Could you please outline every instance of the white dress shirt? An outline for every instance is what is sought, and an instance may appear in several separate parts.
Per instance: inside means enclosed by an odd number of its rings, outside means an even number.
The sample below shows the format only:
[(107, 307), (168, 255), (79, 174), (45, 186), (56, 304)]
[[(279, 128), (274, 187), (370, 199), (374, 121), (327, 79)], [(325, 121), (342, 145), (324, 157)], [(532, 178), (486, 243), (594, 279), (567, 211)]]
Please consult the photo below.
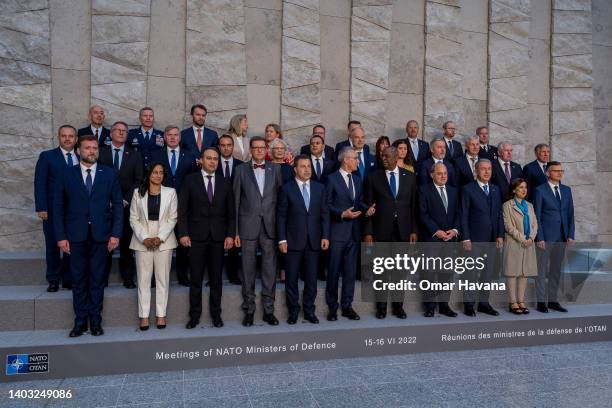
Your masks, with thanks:
[(555, 184), (549, 180), (548, 183), (553, 193), (554, 196), (555, 192), (555, 186), (559, 187), (558, 188), (557, 190), (559, 194), (560, 199), (561, 197), (561, 191), (560, 186), (559, 184)]
[(314, 170), (316, 173), (316, 161), (319, 160), (320, 169), (321, 171), (321, 175), (323, 174), (323, 170), (324, 166), (323, 167), (324, 159), (324, 154), (317, 158), (315, 155), (311, 154), (311, 162)]
[[(260, 193), (263, 197), (264, 193), (265, 183), (265, 168), (263, 169), (259, 168), (255, 169), (256, 168), (253, 169)], [(258, 165), (265, 165), (265, 160), (260, 163), (256, 163), (252, 161), (251, 165), (257, 164)]]
[(543, 173), (546, 174), (546, 170), (545, 168), (547, 164), (548, 163), (539, 162), (541, 161), (537, 160), (536, 161), (538, 164)]
[(469, 153), (466, 153), (466, 158), (473, 174), (475, 175), (475, 167), (476, 161), (477, 163), (479, 159), (478, 155), (474, 156), (470, 156)]
[(72, 165), (77, 165), (78, 163), (77, 155), (76, 154), (74, 150), (74, 149), (70, 151), (67, 151), (60, 147), (60, 149), (63, 155), (64, 159), (64, 160), (67, 164), (68, 160), (67, 154), (70, 153), (71, 155)]
[(418, 138), (415, 137), (414, 139), (409, 137), (407, 138), (410, 144), (411, 149), (415, 157), (415, 159), (418, 158), (419, 152), (419, 147)]
[[(86, 186), (87, 170), (88, 168), (81, 163), (80, 165), (82, 176), (83, 181)], [(96, 171), (97, 167), (97, 163), (95, 163), (88, 169), (91, 169), (91, 172), (90, 172), (92, 180), (92, 187), (95, 180)]]

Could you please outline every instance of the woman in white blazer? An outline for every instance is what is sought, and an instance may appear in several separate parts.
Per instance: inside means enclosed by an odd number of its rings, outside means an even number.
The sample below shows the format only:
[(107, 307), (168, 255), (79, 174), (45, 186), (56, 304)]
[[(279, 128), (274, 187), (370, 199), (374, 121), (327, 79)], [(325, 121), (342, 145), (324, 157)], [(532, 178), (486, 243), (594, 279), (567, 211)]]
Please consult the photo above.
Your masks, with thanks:
[(173, 249), (177, 247), (177, 242), (174, 231), (177, 220), (177, 212), (178, 202), (176, 193), (174, 189), (162, 185), (166, 175), (164, 166), (159, 163), (151, 163), (150, 167), (142, 184), (133, 195), (130, 208), (130, 222), (133, 232), (130, 248), (135, 251), (138, 286), (138, 312), (140, 320), (140, 330), (148, 330), (149, 322), (151, 291), (151, 279), (154, 272), (156, 283), (156, 324), (158, 329), (166, 328), (166, 310), (167, 306), (171, 264)]

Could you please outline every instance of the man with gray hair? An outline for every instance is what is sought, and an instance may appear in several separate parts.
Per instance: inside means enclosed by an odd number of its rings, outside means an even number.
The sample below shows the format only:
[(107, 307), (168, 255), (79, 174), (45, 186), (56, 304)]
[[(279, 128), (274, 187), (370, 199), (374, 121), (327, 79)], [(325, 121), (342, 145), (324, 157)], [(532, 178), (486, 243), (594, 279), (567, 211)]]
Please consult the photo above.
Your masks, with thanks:
[(454, 163), (457, 173), (458, 185), (463, 186), (475, 180), (476, 176), (475, 166), (479, 158), (478, 154), (480, 149), (478, 136), (470, 136), (465, 143), (466, 153), (455, 159)]
[(420, 167), (417, 171), (417, 180), (419, 186), (426, 184), (431, 183), (432, 179), (430, 174), (430, 170), (435, 163), (443, 163), (447, 167), (448, 179), (447, 183), (453, 187), (457, 186), (456, 170), (452, 162), (446, 158), (446, 144), (443, 138), (436, 138), (430, 142), (431, 157), (430, 157), (423, 161)]
[(493, 161), (492, 162), (492, 172), (493, 170), (491, 181), (500, 188), (502, 195), (502, 199), (505, 201), (511, 197), (510, 186), (513, 179), (519, 178), (523, 177), (521, 166), (517, 163), (512, 161), (513, 148), (510, 142), (504, 141), (498, 144), (498, 159)]
[(550, 154), (551, 150), (548, 144), (544, 143), (540, 143), (535, 146), (534, 151), (536, 159), (523, 167), (523, 176), (527, 182), (528, 190), (527, 200), (531, 203), (536, 188), (541, 185), (547, 183), (547, 176), (546, 171), (547, 165), (550, 160)]
[(94, 135), (98, 140), (100, 147), (111, 144), (110, 132), (109, 129), (104, 127), (105, 113), (103, 108), (97, 104), (90, 107), (88, 114), (88, 118), (90, 122), (90, 125), (78, 130), (77, 135), (79, 137), (87, 135)]

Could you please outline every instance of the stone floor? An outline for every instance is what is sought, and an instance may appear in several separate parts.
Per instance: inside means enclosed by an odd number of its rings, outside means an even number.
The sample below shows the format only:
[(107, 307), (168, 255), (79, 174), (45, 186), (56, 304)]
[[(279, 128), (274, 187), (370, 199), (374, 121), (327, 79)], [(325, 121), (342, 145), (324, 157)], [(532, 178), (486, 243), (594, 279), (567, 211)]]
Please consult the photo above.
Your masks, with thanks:
[[(250, 407), (321, 407), (497, 407), (612, 407), (612, 342), (600, 342), (518, 348), (489, 349), (473, 351), (429, 353), (384, 357), (318, 361), (183, 371), (120, 375), (0, 384), (0, 407), (120, 407), (137, 406), (157, 408), (168, 407)], [(11, 389), (71, 389), (74, 396), (69, 400), (10, 400), (8, 394)]]

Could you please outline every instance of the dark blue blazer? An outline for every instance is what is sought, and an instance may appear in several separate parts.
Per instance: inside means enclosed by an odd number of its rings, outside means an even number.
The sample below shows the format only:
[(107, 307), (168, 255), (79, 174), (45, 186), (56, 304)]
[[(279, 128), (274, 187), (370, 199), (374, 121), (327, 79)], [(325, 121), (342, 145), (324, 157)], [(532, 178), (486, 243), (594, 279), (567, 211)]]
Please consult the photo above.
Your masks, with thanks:
[[(376, 158), (369, 153), (369, 151), (364, 148), (362, 154), (364, 165), (364, 174), (362, 179), (359, 169), (353, 172), (353, 175), (360, 179), (363, 182), (368, 175), (373, 171), (377, 169), (376, 162)], [(340, 163), (337, 163), (338, 168), (340, 167)]]
[(352, 175), (355, 192), (355, 199), (351, 198), (348, 188), (339, 170), (330, 175), (326, 180), (325, 189), (326, 199), (330, 214), (330, 240), (337, 241), (361, 241), (361, 223), (363, 216), (353, 220), (349, 219), (343, 219), (341, 215), (343, 211), (352, 207), (354, 211), (362, 211), (363, 214), (367, 211), (367, 207), (363, 200), (363, 190), (362, 183), (359, 176)]
[(468, 160), (465, 154), (462, 155), (454, 160), (454, 164), (456, 172), (456, 176), (457, 186), (461, 187), (474, 181), (474, 177)]
[(321, 239), (329, 239), (329, 211), (325, 198), (325, 188), (321, 183), (310, 182), (310, 198), (309, 209), (307, 210), (297, 181), (293, 179), (279, 188), (277, 207), (277, 219), (278, 241), (287, 240), (288, 249), (297, 251), (305, 249), (308, 242), (312, 250), (319, 250), (321, 246)]
[[(336, 159), (335, 153), (333, 148), (332, 147), (325, 144), (324, 149), (324, 153), (326, 161), (327, 160), (335, 161)], [(300, 150), (300, 154), (304, 154), (305, 155), (310, 156), (311, 154), (310, 144), (309, 144), (302, 146)]]
[(321, 176), (322, 177), (318, 178), (316, 173), (314, 164), (311, 158), (311, 180), (319, 182), (324, 184), (326, 179), (328, 175), (334, 172), (336, 168), (336, 162), (333, 160), (328, 160), (326, 155), (326, 158), (321, 161)]
[[(503, 201), (507, 201), (507, 199), (511, 198), (510, 189), (510, 185), (507, 180), (505, 176), (504, 170), (498, 160), (492, 161), (492, 173), (491, 182), (497, 185), (501, 189), (502, 197)], [(523, 177), (522, 169), (520, 165), (516, 162), (510, 161), (509, 165), (511, 176), (511, 180)]]
[[(41, 152), (35, 167), (34, 186), (35, 210), (37, 212), (45, 211), (49, 212), (52, 211), (52, 202), (55, 191), (54, 186), (62, 172), (69, 167), (59, 146), (53, 149)], [(77, 160), (78, 163), (78, 155)]]
[[(433, 157), (429, 157), (421, 163), (420, 167), (417, 172), (417, 182), (419, 186), (430, 183), (432, 183), (430, 172), (431, 167), (434, 163)], [(447, 166), (448, 179), (447, 184), (457, 188), (457, 177), (455, 168), (452, 162), (444, 158), (443, 163)]]
[[(336, 144), (335, 149), (335, 158), (337, 161), (340, 151), (345, 147), (349, 147), (351, 146), (350, 141), (347, 139), (343, 141)], [(363, 150), (368, 152), (369, 154), (369, 146), (365, 143)]]
[(541, 185), (547, 183), (547, 177), (546, 175), (540, 166), (537, 160), (534, 160), (523, 167), (523, 177), (527, 180), (528, 193), (527, 197), (528, 201), (533, 202), (534, 193), (536, 188)]
[[(111, 141), (110, 135), (110, 131), (107, 127), (102, 127), (102, 131), (100, 135), (98, 136), (99, 146), (101, 147), (106, 145), (110, 145)], [(79, 129), (77, 133), (77, 137), (83, 136), (86, 135), (91, 135), (92, 133), (91, 129), (91, 125), (86, 126), (86, 127)]]
[(451, 156), (451, 154), (446, 139), (442, 138), (446, 145), (446, 149), (445, 160), (453, 160), (464, 154), (464, 152), (461, 143), (453, 139), (451, 141), (453, 148), (453, 152)]
[(421, 220), (425, 230), (421, 240), (427, 242), (442, 242), (439, 238), (433, 236), (437, 230), (447, 231), (453, 229), (455, 229), (460, 232), (460, 218), (458, 190), (449, 185), (445, 186), (448, 202), (448, 212), (445, 211), (443, 203), (439, 193), (434, 183), (430, 183), (420, 187), (419, 192), (419, 211)]
[(415, 168), (416, 170), (421, 163), (428, 158), (431, 157), (431, 153), (429, 144), (421, 139), (417, 139), (418, 141), (419, 150), (418, 157), (415, 157), (414, 153), (412, 150), (409, 138), (405, 138), (407, 144), (408, 143), (409, 150), (412, 158), (413, 163), (415, 163)]
[[(201, 151), (197, 147), (196, 140), (196, 136), (193, 130), (193, 126), (189, 126), (191, 127), (186, 128), (181, 131), (181, 148), (187, 151), (189, 151), (198, 158), (201, 156)], [(218, 147), (218, 136), (217, 132), (209, 128), (204, 127), (204, 130), (202, 138), (202, 148), (211, 147)]]
[(91, 195), (88, 194), (81, 172), (80, 165), (65, 169), (59, 177), (55, 186), (56, 192), (53, 199), (53, 210), (55, 215), (53, 221), (55, 237), (57, 241), (66, 240), (73, 242), (82, 242), (88, 239), (88, 231), (90, 223), (93, 241), (106, 242), (112, 237), (121, 238), (123, 222), (123, 198), (117, 172), (113, 169), (102, 165), (98, 162)]
[[(233, 158), (231, 172), (231, 179), (233, 180), (235, 172), (234, 172), (236, 167), (244, 163), (243, 161), (235, 158)], [(219, 163), (216, 172), (216, 174), (221, 175), (219, 176), (224, 176), (224, 170), (223, 165), (224, 167), (224, 162), (223, 158), (219, 155)]]
[(570, 187), (560, 184), (561, 203), (560, 205), (548, 183), (544, 183), (535, 189), (533, 205), (538, 223), (538, 229), (536, 241), (561, 242), (565, 242), (569, 239), (574, 239), (575, 235), (574, 212), (572, 193)]
[(129, 130), (126, 145), (131, 148), (140, 153), (143, 161), (144, 168), (148, 168), (153, 152), (160, 150), (162, 150), (165, 145), (163, 131), (156, 129), (151, 129), (148, 141), (145, 141), (144, 136), (140, 127)]
[(497, 160), (498, 158), (498, 151), (497, 147), (489, 145), (487, 151), (484, 150), (484, 148), (480, 147), (479, 153), (479, 157), (488, 159), (491, 161)]
[(198, 169), (196, 162), (196, 158), (192, 153), (181, 148), (179, 154), (175, 175), (173, 176), (171, 172), (169, 159), (168, 161), (167, 149), (163, 149), (153, 153), (152, 157), (152, 161), (162, 163), (166, 171), (166, 176), (163, 184), (164, 186), (174, 188), (179, 194), (184, 177), (189, 174), (196, 172)]
[(476, 181), (475, 181), (463, 187), (461, 194), (461, 227), (460, 232), (461, 240), (470, 240), (473, 242), (494, 242), (496, 238), (500, 238), (504, 236), (504, 227), (502, 209), (501, 193), (498, 187), (489, 182), (489, 194), (487, 197)]
[(295, 178), (295, 174), (293, 166), (286, 163), (281, 163), (283, 164), (280, 164), (281, 169), (282, 183), (284, 184), (289, 182)]

